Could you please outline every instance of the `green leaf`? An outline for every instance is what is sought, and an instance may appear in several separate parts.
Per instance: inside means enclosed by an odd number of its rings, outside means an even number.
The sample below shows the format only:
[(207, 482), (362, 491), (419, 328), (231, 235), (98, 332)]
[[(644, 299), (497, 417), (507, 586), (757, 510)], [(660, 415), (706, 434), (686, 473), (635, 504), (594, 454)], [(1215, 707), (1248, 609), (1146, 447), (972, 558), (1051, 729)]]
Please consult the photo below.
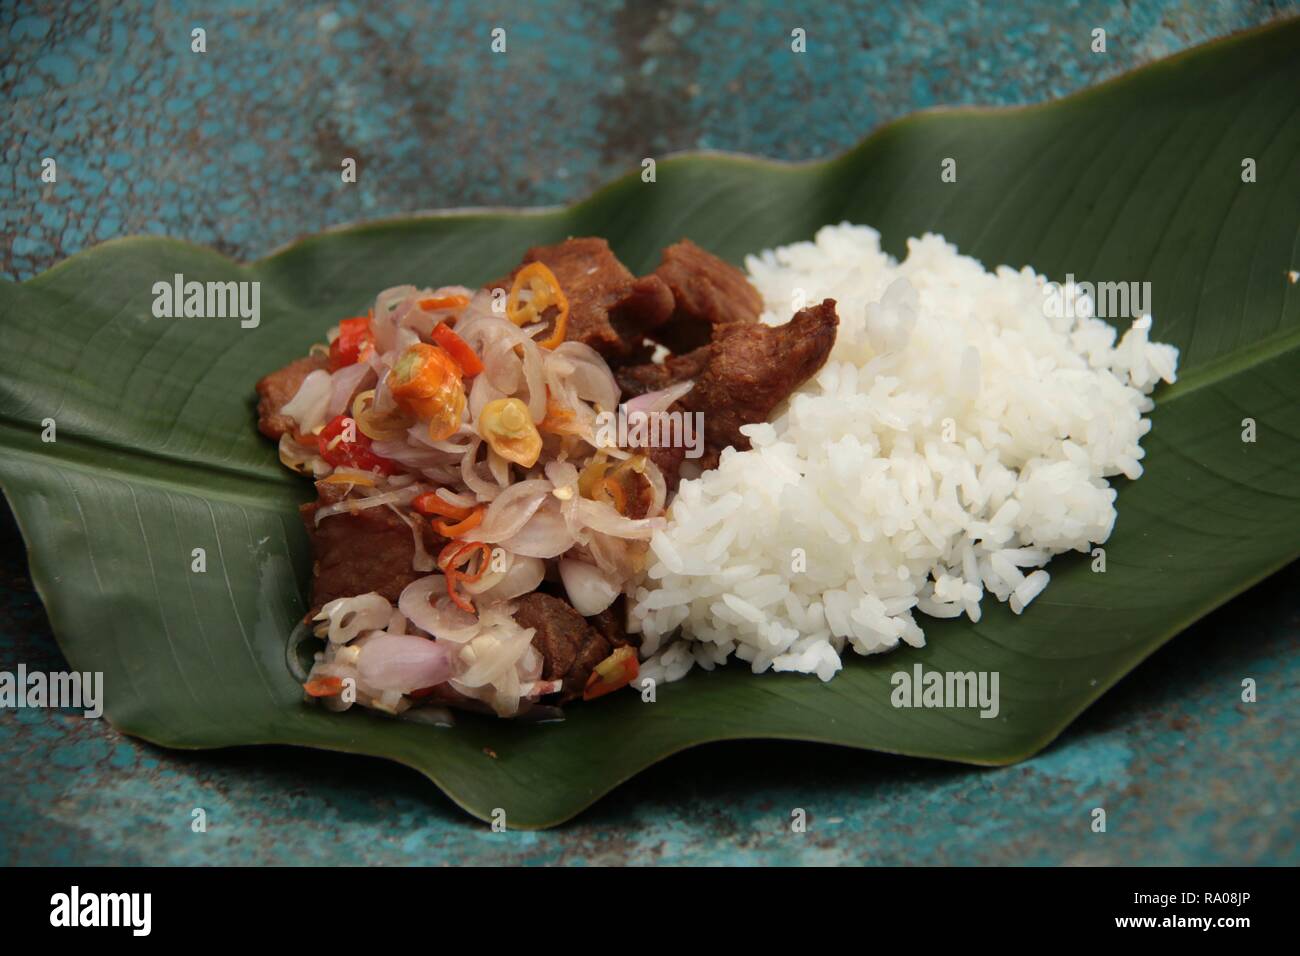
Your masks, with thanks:
[[(1300, 540), (1300, 289), (1287, 278), (1300, 249), (1299, 21), (1293, 20), (1192, 51), (1063, 101), (1020, 110), (929, 112), (887, 126), (839, 159), (796, 167), (731, 156), (685, 156), (660, 162), (656, 184), (629, 175), (573, 208), (552, 212), (451, 214), (381, 222), (315, 236), (248, 267), (203, 248), (159, 239), (123, 239), (92, 249), (21, 285), (0, 284), (0, 476), (27, 540), (33, 576), (71, 666), (105, 673), (108, 716), (120, 730), (173, 748), (285, 743), (384, 756), (414, 766), (480, 819), (502, 807), (512, 828), (561, 822), (657, 759), (704, 741), (752, 737), (793, 738), (985, 764), (1013, 762), (1040, 750), (1092, 701), (1177, 631), (1296, 557)], [(1052, 562), (1052, 586), (1021, 619), (989, 601), (981, 623), (928, 622), (928, 647), (854, 661), (832, 682), (729, 668), (662, 688), (653, 706), (628, 692), (572, 709), (566, 722), (539, 726), (467, 717), (448, 730), (307, 707), (284, 663), (286, 638), (302, 611), (310, 558), (294, 508), (309, 492), (253, 430), (252, 385), (392, 283), (479, 282), (504, 272), (528, 245), (574, 234), (604, 234), (634, 270), (653, 267), (659, 248), (684, 235), (735, 260), (750, 251), (809, 237), (821, 224), (843, 220), (874, 224), (896, 254), (908, 236), (936, 230), (987, 264), (1029, 265), (1051, 276), (1152, 282), (1158, 337), (1182, 348), (1181, 381), (1158, 393), (1144, 479), (1122, 487), (1104, 575), (1079, 554)], [(890, 706), (890, 675), (921, 661), (927, 669), (999, 671), (1003, 708), (993, 721), (969, 711), (897, 710)], [(237, 320), (152, 318), (152, 285), (177, 273), (199, 280), (261, 280), (262, 325), (242, 330)], [(940, 183), (943, 158), (957, 159), (958, 183)], [(1242, 183), (1243, 159), (1255, 159), (1259, 181)], [(207, 572), (191, 572), (191, 552), (206, 549)], [(1258, 441), (1241, 441), (1242, 419), (1257, 422)], [(57, 422), (56, 442), (41, 440), (45, 418)]]

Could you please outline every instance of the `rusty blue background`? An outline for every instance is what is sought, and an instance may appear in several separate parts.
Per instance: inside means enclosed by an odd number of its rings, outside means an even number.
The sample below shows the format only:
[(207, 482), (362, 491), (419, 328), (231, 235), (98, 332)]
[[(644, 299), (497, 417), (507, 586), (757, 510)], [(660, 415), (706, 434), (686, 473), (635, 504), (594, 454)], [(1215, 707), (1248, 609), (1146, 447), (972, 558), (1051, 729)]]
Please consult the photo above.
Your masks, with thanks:
[[(449, 206), (570, 202), (650, 156), (694, 147), (736, 150), (795, 160), (835, 154), (886, 120), (931, 105), (1029, 103), (1059, 96), (1202, 41), (1300, 10), (1297, 2), (1139, 0), (889, 3), (413, 3), (20, 3), (1, 2), (0, 275), (23, 280), (92, 243), (128, 233), (166, 234), (212, 245), (240, 259), (255, 258), (300, 235), (355, 219)], [(980, 770), (802, 744), (716, 744), (665, 761), (555, 832), (495, 834), (465, 816), (414, 772), (365, 758), (277, 749), (188, 754), (162, 751), (64, 711), (0, 711), (0, 863), (979, 863), (1300, 863), (1295, 779), (1300, 701), (1300, 566), (1294, 566), (1184, 634), (1135, 671), (1041, 756), (1010, 769)], [(21, 540), (7, 511), (0, 515), (0, 670), (66, 668), (27, 575)], [(794, 26), (807, 30), (808, 54), (794, 59), (785, 53)], [(344, 155), (359, 160), (359, 182), (343, 188), (338, 167)], [(1110, 814), (1107, 834), (1091, 834), (1089, 811), (1102, 805)], [(489, 54), (490, 30), (507, 29), (507, 56)], [(58, 184), (40, 183), (41, 158), (57, 159)], [(1107, 29), (1108, 53), (1089, 53), (1090, 30)], [(809, 812), (808, 833), (789, 832), (794, 807)], [(1240, 702), (1244, 677), (1259, 682), (1259, 703)], [(208, 833), (190, 832), (192, 808), (207, 810)], [(190, 52), (190, 30), (206, 29), (207, 54)]]

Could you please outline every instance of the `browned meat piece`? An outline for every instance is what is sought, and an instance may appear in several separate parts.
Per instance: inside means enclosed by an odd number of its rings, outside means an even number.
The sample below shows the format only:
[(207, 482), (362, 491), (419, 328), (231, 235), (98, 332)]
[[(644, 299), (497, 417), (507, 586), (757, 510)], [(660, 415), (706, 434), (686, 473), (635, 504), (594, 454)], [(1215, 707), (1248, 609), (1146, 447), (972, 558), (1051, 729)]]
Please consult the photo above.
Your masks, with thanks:
[[(751, 443), (738, 429), (743, 425), (767, 421), (773, 409), (823, 366), (834, 345), (838, 323), (834, 299), (825, 299), (821, 304), (801, 310), (786, 324), (778, 326), (732, 324), (718, 328), (709, 347), (711, 352), (703, 372), (695, 381), (695, 387), (679, 402), (685, 410), (703, 412), (707, 462), (715, 462), (720, 451), (729, 445), (745, 451)], [(712, 463), (701, 463), (703, 468), (713, 467)]]
[(258, 428), (265, 436), (277, 440), (285, 433), (293, 429), (294, 423), (292, 419), (279, 413), (284, 405), (291, 401), (310, 372), (327, 367), (327, 360), (323, 357), (314, 355), (295, 360), (284, 367), (263, 377), (255, 386), (260, 399), (258, 405)]
[(687, 448), (675, 446), (655, 447), (645, 449), (647, 456), (657, 465), (665, 479), (665, 484), (670, 494), (678, 486), (680, 475), (680, 470)]
[[(703, 413), (706, 453), (699, 461), (700, 468), (714, 468), (722, 450), (730, 445), (742, 450), (750, 448), (749, 440), (739, 432), (740, 426), (766, 421), (774, 408), (821, 368), (833, 347), (838, 320), (833, 299), (800, 311), (785, 325), (773, 327), (760, 324), (734, 323), (715, 327), (712, 342), (684, 356), (668, 358), (662, 365), (631, 366), (618, 371), (618, 379), (625, 398), (693, 378), (695, 387), (673, 406), (671, 410)], [(666, 449), (657, 449), (654, 456), (672, 489), (677, 475), (664, 466), (672, 461)]]
[(593, 627), (566, 601), (541, 592), (533, 592), (520, 599), (514, 617), (520, 626), (537, 630), (531, 641), (544, 658), (542, 680), (562, 680), (561, 702), (580, 696), (594, 667), (611, 654), (614, 648), (608, 639)]
[[(528, 250), (520, 267), (536, 261), (542, 262), (554, 273), (570, 305), (566, 339), (585, 343), (612, 361), (624, 360), (639, 351), (646, 331), (667, 321), (673, 310), (672, 294), (662, 280), (654, 276), (635, 278), (612, 253), (605, 239), (592, 237), (569, 239), (555, 245), (534, 247)], [(519, 269), (485, 287), (509, 290)]]
[[(711, 353), (708, 345), (681, 356), (668, 356), (662, 364), (649, 362), (642, 364), (624, 366), (615, 370), (616, 379), (620, 387), (623, 401), (663, 388), (680, 381), (697, 378), (703, 373)], [(667, 489), (671, 493), (679, 483), (681, 465), (685, 458), (686, 448), (675, 446), (655, 446), (644, 449), (648, 457), (657, 466), (664, 477)], [(682, 406), (677, 402), (671, 410), (682, 411)]]
[(649, 362), (642, 364), (624, 366), (615, 370), (615, 376), (621, 390), (624, 401), (637, 396), (662, 389), (687, 379), (696, 379), (703, 373), (712, 353), (711, 348), (707, 345), (684, 354), (668, 356), (661, 364)]
[(715, 327), (731, 324), (756, 322), (763, 309), (762, 297), (740, 270), (686, 239), (664, 249), (661, 264), (653, 273), (667, 284), (676, 306), (670, 321), (653, 332), (654, 337), (676, 353), (684, 353), (708, 343)]
[[(415, 548), (411, 528), (387, 506), (370, 508), (353, 513), (345, 512), (328, 516), (317, 525), (314, 519), (317, 509), (340, 499), (339, 486), (317, 483), (319, 500), (301, 506), (300, 510), (311, 544), (314, 564), (310, 615), (314, 615), (325, 604), (337, 598), (354, 596), (374, 591), (395, 603), (407, 584), (428, 573), (413, 570)], [(435, 555), (443, 541), (419, 514), (411, 514), (422, 530), (426, 548)]]
[(586, 618), (589, 624), (610, 643), (613, 649), (624, 646), (640, 647), (640, 634), (629, 635), (626, 631), (626, 622), (627, 610), (624, 596), (620, 595), (609, 608), (596, 615)]
[[(652, 274), (643, 277), (635, 278), (621, 302), (609, 311), (610, 322), (622, 341), (630, 347), (631, 354), (642, 351), (644, 340), (649, 332), (663, 323), (673, 314), (674, 300), (671, 290), (660, 277)], [(649, 349), (643, 349), (648, 355)]]

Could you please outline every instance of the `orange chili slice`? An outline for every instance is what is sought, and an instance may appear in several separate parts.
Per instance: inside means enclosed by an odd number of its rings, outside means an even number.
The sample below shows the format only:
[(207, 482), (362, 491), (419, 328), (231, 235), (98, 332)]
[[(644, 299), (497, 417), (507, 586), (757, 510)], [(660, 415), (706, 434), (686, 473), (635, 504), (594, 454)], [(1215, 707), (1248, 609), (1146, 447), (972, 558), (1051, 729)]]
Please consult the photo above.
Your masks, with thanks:
[(319, 479), (319, 483), (328, 484), (338, 484), (361, 485), (369, 487), (375, 487), (375, 483), (373, 479), (358, 474), (354, 475), (346, 475), (332, 474), (324, 479)]
[(429, 422), (429, 437), (435, 441), (445, 440), (458, 430), (467, 399), (461, 382), (461, 369), (446, 351), (436, 346), (420, 342), (409, 347), (401, 355), (388, 376), (389, 391), (400, 409)]
[(542, 450), (543, 441), (525, 403), (518, 398), (512, 397), (493, 400), (487, 403), (480, 412), (477, 424), (478, 432), (491, 449), (502, 458), (528, 468), (536, 464)]
[(613, 653), (598, 664), (589, 677), (583, 692), (583, 700), (591, 700), (624, 687), (636, 678), (639, 672), (639, 663), (635, 652), (629, 645), (616, 649)]
[[(543, 262), (533, 262), (522, 267), (516, 275), (507, 298), (506, 316), (516, 325), (522, 326), (542, 321), (544, 312), (549, 308), (555, 307), (556, 311), (552, 333), (547, 339), (539, 341), (537, 345), (552, 350), (564, 341), (569, 313), (569, 303), (554, 273)], [(528, 302), (521, 301), (521, 293), (526, 290), (532, 293)]]
[(417, 496), (412, 502), (412, 507), (417, 511), (427, 517), (437, 515), (461, 521), (470, 516), (474, 509), (470, 507), (462, 507), (453, 505), (434, 492), (429, 492)]
[(547, 394), (547, 403), (545, 417), (537, 426), (538, 430), (558, 435), (569, 434), (575, 434), (576, 416), (571, 408), (555, 400), (548, 387)]
[[(474, 605), (459, 594), (456, 589), (456, 582), (464, 580), (472, 583), (479, 580), (488, 568), (492, 548), (485, 542), (476, 542), (462, 543), (453, 541), (444, 547), (438, 558), (438, 566), (443, 569), (449, 598), (461, 609), (471, 614), (476, 613)], [(461, 564), (468, 564), (476, 551), (482, 554), (478, 570), (472, 573), (461, 570)]]
[(465, 519), (454, 524), (449, 524), (443, 521), (438, 521), (433, 524), (438, 533), (448, 538), (456, 538), (476, 528), (483, 520), (485, 506), (479, 505)]
[[(492, 550), (490, 545), (485, 542), (470, 542), (461, 545), (452, 555), (448, 564), (448, 569), (452, 571), (460, 578), (472, 583), (480, 580), (487, 568), (491, 559)], [(478, 570), (472, 574), (462, 569), (472, 559), (475, 552), (482, 554)]]
[(421, 299), (416, 303), (422, 310), (431, 311), (446, 309), (463, 308), (469, 304), (470, 299), (464, 295), (456, 294), (448, 296), (438, 296)]
[(551, 336), (536, 343), (541, 347), (550, 350), (554, 349), (564, 342), (567, 328), (568, 308), (567, 301), (563, 310), (557, 317)]
[(432, 337), (435, 343), (444, 349), (448, 354), (460, 367), (465, 377), (474, 377), (483, 371), (484, 365), (472, 348), (444, 322), (436, 326), (432, 332)]
[(457, 607), (469, 614), (476, 614), (476, 609), (472, 602), (464, 598), (457, 592), (455, 587), (456, 581), (461, 579), (462, 575), (453, 570), (446, 573), (446, 581), (448, 596)]
[(327, 676), (310, 680), (303, 685), (305, 692), (315, 698), (334, 696), (340, 693), (343, 688), (343, 680), (336, 676)]

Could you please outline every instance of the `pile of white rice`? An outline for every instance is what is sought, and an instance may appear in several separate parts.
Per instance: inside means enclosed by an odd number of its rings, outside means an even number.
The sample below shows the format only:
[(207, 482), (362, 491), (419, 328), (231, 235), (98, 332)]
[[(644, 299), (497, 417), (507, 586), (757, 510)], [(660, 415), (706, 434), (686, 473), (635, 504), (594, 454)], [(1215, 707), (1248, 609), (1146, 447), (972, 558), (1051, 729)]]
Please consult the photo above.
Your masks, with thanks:
[[(1159, 380), (1174, 381), (1178, 350), (1149, 341), (1150, 316), (1139, 317), (1117, 342), (1116, 329), (1093, 316), (1092, 300), (1075, 286), (1055, 287), (1028, 268), (987, 270), (936, 235), (913, 239), (901, 264), (882, 252), (876, 230), (844, 224), (821, 229), (815, 239), (748, 257), (746, 269), (766, 301), (765, 323), (782, 324), (803, 304), (835, 297), (842, 324), (829, 362), (769, 423), (746, 427), (753, 450), (724, 452), (719, 468), (680, 485), (667, 528), (653, 535), (649, 572), (631, 613), (650, 657), (641, 673), (660, 682), (682, 678), (696, 662), (707, 670), (735, 655), (754, 669), (813, 673), (828, 681), (840, 668), (846, 645), (863, 655), (924, 643), (923, 616), (980, 618), (982, 599), (990, 592), (1018, 614), (1047, 587), (1049, 558), (1067, 550), (1087, 551), (1108, 538), (1117, 515), (1108, 476), (1140, 477), (1151, 391)], [(1053, 288), (1066, 308), (1047, 306)]]

